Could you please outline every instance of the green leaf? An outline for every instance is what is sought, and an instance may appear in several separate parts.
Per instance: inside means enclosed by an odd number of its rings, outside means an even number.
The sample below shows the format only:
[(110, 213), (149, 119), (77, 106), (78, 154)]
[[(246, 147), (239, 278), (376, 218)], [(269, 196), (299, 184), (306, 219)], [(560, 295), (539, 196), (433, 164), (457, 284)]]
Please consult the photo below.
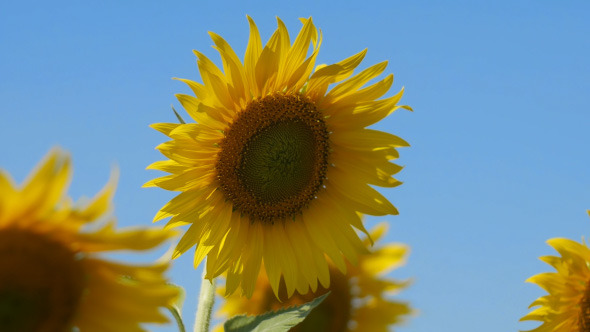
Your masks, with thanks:
[(276, 332), (287, 331), (304, 320), (310, 312), (324, 300), (330, 294), (329, 292), (311, 301), (299, 306), (295, 306), (265, 313), (265, 314), (257, 316), (250, 316), (242, 315), (233, 317), (224, 323), (225, 332), (258, 332), (271, 331)]
[(181, 124), (185, 124), (186, 123), (183, 119), (175, 109), (173, 105), (171, 105), (171, 107), (174, 113)]

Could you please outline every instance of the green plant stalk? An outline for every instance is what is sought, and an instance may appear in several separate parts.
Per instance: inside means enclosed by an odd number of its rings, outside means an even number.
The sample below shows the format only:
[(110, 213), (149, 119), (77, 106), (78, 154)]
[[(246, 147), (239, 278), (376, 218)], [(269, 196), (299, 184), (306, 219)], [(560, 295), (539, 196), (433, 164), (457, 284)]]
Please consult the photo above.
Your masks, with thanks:
[(174, 306), (175, 307), (167, 307), (169, 311), (170, 311), (176, 322), (179, 330), (179, 332), (186, 332), (184, 324), (180, 315), (180, 311), (179, 311), (178, 307)]
[(214, 305), (215, 297), (215, 288), (216, 280), (215, 278), (210, 281), (205, 278), (206, 274), (206, 266), (203, 269), (199, 299), (195, 319), (194, 332), (208, 332), (211, 318), (211, 313)]

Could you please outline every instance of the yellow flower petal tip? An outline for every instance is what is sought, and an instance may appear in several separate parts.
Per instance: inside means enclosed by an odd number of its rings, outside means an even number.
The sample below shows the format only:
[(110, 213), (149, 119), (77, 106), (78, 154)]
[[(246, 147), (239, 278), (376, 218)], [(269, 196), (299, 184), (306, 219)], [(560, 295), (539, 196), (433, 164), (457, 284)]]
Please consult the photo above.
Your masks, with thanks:
[[(257, 279), (254, 293), (250, 299), (234, 294), (226, 298), (217, 313), (218, 317), (230, 317), (241, 314), (254, 315), (259, 315), (271, 310), (275, 310), (305, 303), (330, 291), (330, 295), (316, 308), (309, 315), (304, 321), (290, 331), (318, 332), (323, 331), (387, 331), (405, 322), (408, 317), (415, 312), (409, 304), (395, 300), (391, 296), (398, 293), (409, 285), (409, 281), (400, 281), (384, 277), (383, 274), (404, 264), (408, 254), (408, 247), (401, 244), (389, 244), (375, 247), (372, 253), (359, 256), (358, 266), (348, 265), (348, 273), (343, 274), (331, 263), (329, 269), (331, 280), (329, 288), (318, 284), (316, 289), (311, 292), (302, 294), (297, 290), (293, 296), (289, 296), (284, 279), (280, 279), (278, 299), (274, 293), (271, 283), (263, 272)], [(375, 238), (380, 237), (378, 233), (383, 231), (383, 227), (373, 229), (371, 233)], [(391, 255), (391, 247), (398, 250), (397, 255)], [(220, 294), (225, 290), (219, 290)], [(218, 326), (219, 331), (223, 330)]]
[[(178, 290), (167, 284), (164, 274), (169, 264), (133, 266), (110, 262), (99, 257), (100, 252), (116, 250), (142, 250), (155, 247), (170, 237), (171, 233), (158, 229), (117, 231), (110, 213), (117, 175), (115, 170), (106, 186), (91, 200), (82, 204), (73, 204), (65, 194), (71, 175), (70, 158), (64, 151), (55, 147), (50, 152), (30, 175), (22, 186), (16, 186), (6, 172), (0, 171), (0, 309), (0, 331), (68, 331), (75, 328), (81, 331), (143, 331), (142, 324), (167, 322), (167, 318), (159, 311), (164, 307), (173, 304), (178, 295)], [(92, 225), (93, 231), (86, 231), (88, 225), (97, 223), (99, 219), (107, 222), (103, 225)]]
[(282, 21), (277, 18), (278, 28), (264, 46), (253, 18), (248, 16), (250, 35), (243, 60), (239, 58), (227, 42), (216, 33), (209, 33), (221, 58), (222, 68), (218, 67), (202, 53), (195, 51), (201, 83), (180, 78), (195, 95), (178, 94), (177, 98), (192, 119), (192, 123), (180, 124), (159, 123), (151, 126), (171, 139), (156, 148), (168, 159), (148, 166), (170, 174), (150, 181), (146, 185), (181, 192), (161, 209), (155, 220), (171, 217), (167, 225), (191, 225), (176, 247), (179, 255), (194, 247), (196, 265), (207, 256), (207, 269), (215, 276), (227, 271), (230, 293), (238, 289), (247, 296), (251, 295), (262, 261), (277, 293), (278, 278), (282, 277), (289, 291), (309, 289), (321, 281), (328, 283), (326, 256), (343, 270), (346, 260), (353, 262), (366, 249), (356, 232), (365, 230), (360, 216), (397, 214), (397, 210), (375, 187), (394, 187), (402, 183), (392, 177), (402, 168), (390, 161), (398, 157), (397, 148), (410, 145), (395, 135), (367, 128), (386, 117), (399, 107), (402, 91), (391, 97), (379, 99), (389, 91), (393, 81), (392, 74), (374, 82), (385, 70), (386, 61), (355, 73), (367, 50), (334, 64), (315, 66), (322, 37), (311, 18), (301, 20), (303, 26), (293, 41)]

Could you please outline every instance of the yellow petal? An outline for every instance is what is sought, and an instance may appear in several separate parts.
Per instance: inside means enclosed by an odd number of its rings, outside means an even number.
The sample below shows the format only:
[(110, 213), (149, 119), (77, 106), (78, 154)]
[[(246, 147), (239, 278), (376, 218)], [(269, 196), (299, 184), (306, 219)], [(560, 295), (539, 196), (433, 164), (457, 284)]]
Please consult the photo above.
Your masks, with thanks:
[[(199, 222), (200, 223), (193, 223), (185, 233), (177, 245), (173, 252), (172, 259), (175, 259), (197, 244), (200, 240), (200, 234), (202, 233), (203, 223)], [(196, 263), (195, 267), (199, 265)]]
[(37, 165), (37, 170), (32, 172), (27, 179), (21, 191), (21, 204), (26, 204), (28, 212), (34, 214), (40, 214), (45, 213), (50, 210), (62, 199), (69, 184), (71, 176), (71, 161), (68, 155), (58, 148), (54, 148), (48, 154), (38, 167)]
[(251, 247), (245, 259), (244, 269), (242, 273), (242, 287), (244, 294), (248, 298), (252, 296), (255, 287), (256, 281), (260, 271), (264, 247), (262, 225), (259, 223), (255, 223), (248, 229), (252, 232), (248, 236), (248, 240)]
[(204, 55), (198, 51), (194, 51), (198, 58), (197, 64), (203, 81), (205, 86), (209, 87), (210, 96), (214, 97), (217, 104), (224, 107), (219, 110), (227, 109), (228, 110), (234, 110), (234, 103), (233, 103), (227, 88), (227, 83), (225, 79), (225, 76), (215, 64)]
[(208, 98), (208, 93), (206, 88), (202, 84), (195, 82), (191, 80), (173, 77), (175, 78), (172, 79), (177, 80), (183, 82), (189, 86), (193, 92), (197, 97), (197, 99), (203, 99), (203, 100)]
[(181, 125), (182, 124), (176, 123), (154, 123), (156, 124), (151, 124), (150, 127), (168, 136), (171, 131), (177, 127)]
[(335, 64), (324, 66), (319, 66), (315, 73), (310, 78), (307, 89), (308, 96), (313, 100), (317, 100), (323, 97), (330, 84), (346, 79), (361, 62), (366, 54), (367, 50), (366, 49), (352, 56)]
[(118, 180), (119, 174), (118, 168), (115, 168), (111, 171), (111, 175), (109, 180), (105, 186), (85, 207), (75, 210), (73, 214), (77, 217), (85, 221), (92, 221), (98, 218), (107, 212), (112, 204), (112, 200), (115, 192)]
[(384, 71), (387, 65), (387, 61), (374, 65), (362, 71), (358, 74), (354, 76), (346, 81), (336, 86), (326, 95), (325, 102), (328, 103), (333, 103), (346, 95), (355, 91), (366, 83), (370, 80), (379, 75)]
[(256, 97), (260, 96), (260, 91), (259, 87), (257, 83), (255, 71), (257, 61), (262, 51), (262, 44), (259, 32), (254, 22), (250, 16), (247, 16), (249, 23), (250, 30), (250, 34), (247, 48), (245, 54), (245, 58), (244, 62), (246, 78), (248, 83), (249, 91)]
[(122, 250), (143, 250), (150, 249), (159, 245), (177, 233), (160, 229), (132, 229), (115, 231), (114, 223), (109, 223), (97, 232), (77, 235), (80, 241), (77, 245), (82, 250), (86, 252)]
[(325, 206), (327, 199), (324, 197), (319, 197), (311, 202), (307, 213), (301, 217), (307, 230), (308, 235), (310, 236), (316, 246), (318, 247), (327, 254), (339, 270), (345, 272), (346, 270), (346, 266), (338, 245), (334, 241), (330, 233), (325, 233), (323, 228), (318, 226), (317, 220), (325, 220), (328, 218), (339, 218), (340, 216), (325, 208)]
[(369, 129), (364, 129), (347, 132), (333, 132), (330, 137), (335, 144), (357, 150), (375, 150), (390, 147), (396, 148), (399, 147), (408, 147), (409, 143), (397, 136), (385, 132)]
[(387, 244), (387, 245), (372, 252), (372, 254), (365, 256), (362, 263), (363, 265), (363, 271), (369, 274), (376, 275), (386, 273), (404, 264), (408, 254), (409, 248), (408, 246), (399, 244)]
[(245, 91), (245, 79), (246, 81), (243, 64), (237, 56), (229, 44), (220, 36), (210, 31), (210, 35), (216, 46), (215, 48), (219, 51), (223, 62), (224, 70), (233, 89), (230, 91), (234, 100), (241, 100), (245, 106), (246, 98), (248, 97)]
[(326, 185), (332, 194), (340, 198), (345, 198), (350, 205), (358, 211), (366, 214), (377, 215), (398, 214), (397, 210), (389, 201), (373, 188), (364, 183), (355, 181), (344, 171), (338, 168), (334, 168), (330, 170), (328, 181), (326, 181)]
[(317, 32), (310, 17), (304, 24), (294, 42), (292, 47), (287, 51), (285, 67), (279, 74), (279, 81), (287, 80), (293, 77), (294, 72), (305, 59), (313, 36), (317, 36)]
[(162, 161), (158, 161), (151, 164), (146, 167), (146, 169), (157, 170), (175, 174), (182, 172), (186, 167), (178, 163), (173, 160), (164, 160)]

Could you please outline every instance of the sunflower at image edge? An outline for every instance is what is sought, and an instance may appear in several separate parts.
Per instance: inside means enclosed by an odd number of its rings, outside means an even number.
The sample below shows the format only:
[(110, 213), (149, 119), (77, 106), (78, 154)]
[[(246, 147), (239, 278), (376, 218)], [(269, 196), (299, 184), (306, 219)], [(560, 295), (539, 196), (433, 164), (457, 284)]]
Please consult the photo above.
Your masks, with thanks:
[[(278, 300), (274, 295), (267, 278), (263, 273), (259, 275), (253, 296), (249, 299), (234, 294), (226, 298), (219, 310), (218, 314), (230, 317), (242, 314), (253, 315), (260, 315), (272, 310), (276, 310), (306, 303), (330, 291), (329, 295), (318, 307), (314, 308), (304, 321), (290, 330), (291, 332), (303, 331), (310, 332), (321, 331), (342, 332), (347, 331), (354, 332), (373, 331), (371, 332), (391, 331), (391, 327), (402, 322), (413, 311), (407, 303), (392, 300), (390, 296), (407, 287), (408, 282), (402, 282), (382, 277), (394, 269), (404, 265), (409, 251), (408, 246), (401, 244), (389, 243), (372, 250), (369, 254), (360, 255), (357, 266), (348, 265), (348, 272), (344, 275), (330, 263), (331, 283), (330, 288), (319, 287), (317, 291), (308, 293), (303, 295), (296, 293), (290, 298), (286, 297), (285, 284), (281, 281)], [(387, 230), (386, 224), (380, 224), (370, 232), (372, 239), (377, 242)], [(364, 239), (364, 244), (369, 247), (370, 239)], [(218, 326), (216, 331), (223, 331), (222, 327)]]
[(535, 308), (521, 319), (521, 321), (530, 320), (543, 322), (540, 326), (529, 332), (590, 332), (590, 248), (585, 244), (563, 238), (555, 238), (547, 241), (561, 256), (544, 256), (540, 259), (555, 268), (556, 272), (541, 273), (529, 278), (527, 282), (535, 283), (545, 290), (549, 294), (539, 298), (532, 303), (529, 308)]
[[(102, 191), (86, 204), (75, 204), (64, 194), (71, 176), (70, 159), (64, 152), (54, 148), (21, 187), (14, 185), (10, 176), (0, 170), (0, 331), (7, 332), (38, 331), (71, 331), (74, 327), (81, 331), (144, 331), (140, 323), (163, 323), (169, 320), (159, 311), (163, 307), (172, 305), (178, 296), (178, 291), (175, 287), (167, 285), (163, 273), (169, 268), (167, 264), (132, 266), (103, 260), (96, 255), (101, 252), (117, 250), (143, 250), (157, 246), (170, 237), (171, 233), (160, 230), (138, 230), (116, 231), (114, 220), (108, 216), (115, 187), (114, 179), (108, 183)], [(100, 225), (92, 224), (98, 219), (103, 219), (107, 223)], [(93, 227), (94, 231), (84, 231), (87, 226)]]
[(396, 106), (404, 90), (391, 97), (377, 100), (387, 92), (393, 83), (393, 74), (371, 85), (364, 86), (385, 70), (387, 63), (383, 62), (351, 75), (365, 55), (366, 50), (335, 64), (314, 66), (322, 39), (310, 19), (301, 19), (303, 26), (292, 45), (285, 24), (278, 18), (278, 28), (263, 48), (256, 24), (249, 16), (250, 35), (243, 63), (224, 39), (214, 33), (210, 33), (223, 64), (223, 71), (200, 52), (195, 51), (203, 84), (183, 79), (196, 96), (181, 94), (176, 96), (195, 123), (159, 123), (151, 126), (172, 139), (156, 147), (168, 159), (154, 163), (147, 168), (171, 173), (144, 184), (181, 192), (156, 213), (154, 222), (171, 216), (166, 227), (190, 226), (176, 247), (173, 257), (177, 257), (196, 245), (194, 261), (195, 267), (206, 257), (206, 278), (212, 279), (227, 271), (226, 288), (228, 296), (240, 287), (244, 296), (251, 297), (263, 261), (270, 284), (277, 296), (280, 277), (284, 278), (289, 297), (296, 290), (302, 294), (319, 286), (329, 287), (329, 271), (326, 254), (340, 271), (346, 271), (346, 260), (356, 264), (358, 254), (366, 251), (354, 228), (367, 233), (361, 220), (361, 214), (378, 215), (398, 214), (396, 208), (371, 186), (394, 187), (402, 183), (391, 177), (402, 168), (389, 161), (398, 157), (397, 147), (409, 146), (404, 140), (391, 134), (366, 128), (382, 119), (401, 106)]

